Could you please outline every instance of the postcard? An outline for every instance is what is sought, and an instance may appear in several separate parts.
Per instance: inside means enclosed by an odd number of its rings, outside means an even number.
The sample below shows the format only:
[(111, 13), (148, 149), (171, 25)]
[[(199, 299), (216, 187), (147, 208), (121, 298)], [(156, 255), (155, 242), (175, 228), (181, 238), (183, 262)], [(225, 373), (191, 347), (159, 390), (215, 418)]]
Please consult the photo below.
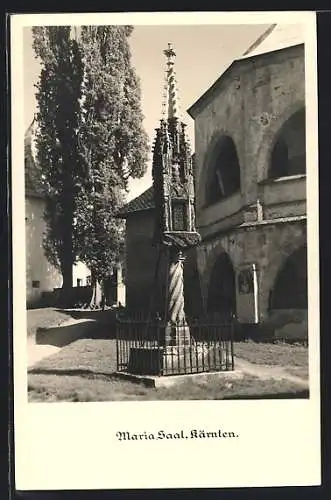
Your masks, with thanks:
[(318, 154), (316, 19), (314, 12), (207, 12), (39, 14), (15, 14), (10, 18), (12, 181), (14, 411), (16, 490), (268, 487), (272, 486), (309, 486), (321, 484), (319, 331)]

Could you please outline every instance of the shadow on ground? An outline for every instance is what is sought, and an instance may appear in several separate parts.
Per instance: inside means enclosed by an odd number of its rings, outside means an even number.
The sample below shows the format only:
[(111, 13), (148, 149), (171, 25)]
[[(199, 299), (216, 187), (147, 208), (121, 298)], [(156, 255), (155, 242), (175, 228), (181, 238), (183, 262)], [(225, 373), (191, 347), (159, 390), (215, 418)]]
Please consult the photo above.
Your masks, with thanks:
[(94, 311), (57, 309), (57, 312), (62, 312), (67, 314), (74, 319), (83, 321), (67, 325), (63, 325), (46, 328), (38, 328), (35, 337), (35, 343), (39, 345), (52, 345), (58, 347), (63, 347), (79, 339), (116, 339), (116, 329), (115, 324), (116, 318), (114, 310), (101, 311), (99, 310)]
[(243, 395), (233, 396), (226, 396), (222, 399), (227, 400), (250, 400), (273, 399), (309, 399), (309, 390), (302, 390), (297, 392), (291, 392), (264, 394), (253, 394), (242, 396)]
[(56, 309), (57, 312), (61, 312), (66, 314), (70, 316), (74, 319), (90, 319), (98, 321), (105, 324), (114, 324), (115, 326), (116, 314), (117, 310), (115, 309), (102, 310), (98, 309), (97, 310), (75, 309)]
[(94, 319), (103, 322), (111, 322), (115, 323), (117, 309), (107, 309), (103, 311), (100, 309), (54, 309), (58, 312), (61, 312), (67, 314), (75, 319)]
[[(71, 376), (75, 377), (79, 376), (83, 378), (95, 380), (97, 379), (111, 382), (112, 381), (116, 381), (117, 379), (113, 372), (106, 373), (101, 371), (96, 373), (94, 370), (84, 369), (61, 370), (53, 369), (31, 368), (28, 372), (33, 375), (42, 375)], [(272, 392), (268, 393), (245, 394), (231, 395), (223, 395), (223, 397), (216, 397), (212, 399), (233, 400), (260, 400), (309, 399), (309, 389), (304, 390), (290, 391), (275, 393)], [(142, 394), (148, 395), (152, 395), (154, 390), (156, 395), (159, 391), (157, 389), (153, 389), (141, 383), (136, 385), (136, 394), (140, 394), (139, 387), (140, 384), (142, 389)], [(168, 393), (167, 397), (163, 398), (166, 400), (172, 399)], [(192, 399), (191, 397), (185, 398), (184, 391), (182, 399)], [(165, 389), (165, 395), (169, 390), (171, 393), (171, 388)], [(201, 399), (200, 395), (198, 398), (192, 398), (195, 399)], [(140, 400), (139, 396), (136, 400)], [(176, 396), (173, 399), (178, 399)]]
[(100, 371), (96, 372), (95, 370), (83, 369), (72, 369), (68, 370), (60, 369), (45, 369), (36, 367), (36, 368), (31, 367), (28, 372), (32, 374), (47, 375), (53, 375), (74, 376), (78, 376), (90, 378), (107, 379), (114, 379), (114, 371), (109, 373)]

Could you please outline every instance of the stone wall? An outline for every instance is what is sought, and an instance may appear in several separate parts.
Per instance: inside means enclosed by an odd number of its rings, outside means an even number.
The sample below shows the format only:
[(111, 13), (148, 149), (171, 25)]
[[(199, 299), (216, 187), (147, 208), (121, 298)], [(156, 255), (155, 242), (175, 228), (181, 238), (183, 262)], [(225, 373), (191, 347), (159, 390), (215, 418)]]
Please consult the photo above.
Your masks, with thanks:
[(269, 320), (268, 322), (275, 337), (281, 339), (286, 338), (291, 339), (307, 338), (308, 334), (308, 311), (303, 309), (287, 309), (285, 310), (277, 310), (271, 311)]
[[(44, 292), (49, 292), (62, 286), (62, 275), (46, 258), (43, 247), (43, 234), (46, 229), (46, 224), (43, 218), (44, 208), (44, 202), (41, 198), (33, 197), (28, 197), (25, 201), (26, 244), (26, 297), (27, 307), (37, 306), (42, 298)], [(91, 273), (84, 263), (78, 262), (73, 268), (73, 286), (87, 286), (87, 278)]]
[(125, 284), (126, 286), (126, 305), (129, 310), (134, 311), (149, 311), (151, 306), (158, 310), (164, 308), (162, 297), (164, 297), (164, 291), (162, 288), (162, 276), (164, 276), (166, 261), (165, 256), (161, 255), (160, 261), (158, 285), (158, 291), (154, 290), (154, 281), (158, 257), (158, 248), (153, 244), (154, 222), (154, 210), (147, 210), (129, 214), (126, 220), (126, 261), (127, 263)]

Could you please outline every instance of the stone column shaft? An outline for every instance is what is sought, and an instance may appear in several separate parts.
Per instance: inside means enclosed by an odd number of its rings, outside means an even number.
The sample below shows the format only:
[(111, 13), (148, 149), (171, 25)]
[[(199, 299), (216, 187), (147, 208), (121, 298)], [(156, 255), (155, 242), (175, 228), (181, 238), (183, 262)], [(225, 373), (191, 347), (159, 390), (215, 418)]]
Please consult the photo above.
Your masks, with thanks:
[(168, 286), (168, 320), (173, 323), (177, 324), (178, 323), (183, 324), (185, 320), (184, 303), (184, 289), (183, 266), (184, 258), (181, 251), (177, 249), (171, 249), (170, 256)]
[(166, 308), (167, 314), (167, 324), (165, 334), (165, 340), (166, 346), (182, 346), (190, 343), (190, 335), (189, 328), (186, 322), (184, 304), (184, 284), (183, 267), (184, 257), (181, 251), (175, 247), (171, 247), (170, 252), (170, 258), (168, 272), (168, 292)]

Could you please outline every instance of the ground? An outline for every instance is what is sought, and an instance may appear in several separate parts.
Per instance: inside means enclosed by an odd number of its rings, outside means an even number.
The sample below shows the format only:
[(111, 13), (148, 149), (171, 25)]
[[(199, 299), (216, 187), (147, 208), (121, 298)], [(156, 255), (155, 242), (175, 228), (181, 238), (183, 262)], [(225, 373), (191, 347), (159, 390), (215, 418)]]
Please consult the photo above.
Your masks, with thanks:
[[(112, 328), (109, 328), (108, 338), (98, 338), (94, 335), (76, 340), (61, 348), (54, 354), (47, 356), (33, 364), (29, 369), (28, 378), (29, 401), (104, 401), (149, 400), (228, 399), (296, 397), (308, 397), (308, 348), (300, 345), (255, 343), (250, 341), (235, 343), (235, 367), (244, 371), (243, 378), (214, 380), (186, 381), (170, 388), (148, 388), (143, 385), (116, 379), (113, 374), (116, 370), (116, 340), (111, 338)], [(28, 311), (28, 329), (35, 328), (38, 318), (43, 318), (43, 325), (50, 325), (53, 320), (67, 319), (72, 313), (61, 313), (50, 308), (47, 312)], [(93, 312), (96, 318), (98, 313)]]
[(279, 366), (285, 368), (288, 372), (308, 380), (308, 349), (302, 345), (281, 343), (269, 343), (267, 344), (247, 341), (249, 342), (239, 342), (235, 344), (235, 350), (236, 356), (255, 364), (271, 366)]
[(63, 310), (52, 308), (42, 308), (38, 309), (32, 309), (27, 311), (27, 321), (28, 337), (32, 336), (36, 334), (37, 328), (43, 327), (47, 327), (51, 326), (60, 325), (71, 317), (70, 313)]

